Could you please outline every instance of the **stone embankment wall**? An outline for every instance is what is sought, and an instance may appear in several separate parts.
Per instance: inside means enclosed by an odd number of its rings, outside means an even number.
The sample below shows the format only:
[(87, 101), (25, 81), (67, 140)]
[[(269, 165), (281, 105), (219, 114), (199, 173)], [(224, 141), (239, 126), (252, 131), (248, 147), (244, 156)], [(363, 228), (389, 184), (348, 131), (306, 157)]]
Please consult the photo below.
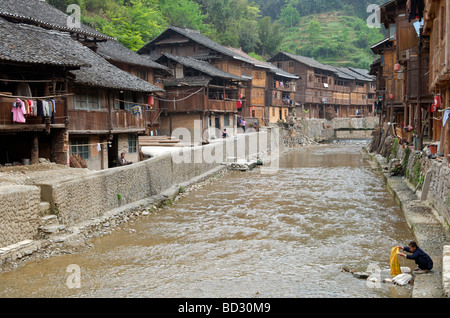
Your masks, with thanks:
[[(58, 174), (54, 178), (50, 177), (44, 181), (35, 182), (31, 185), (9, 185), (0, 187), (0, 255), (3, 248), (21, 241), (40, 239), (39, 228), (42, 224), (42, 217), (46, 214), (56, 215), (60, 224), (64, 227), (69, 227), (108, 215), (111, 211), (127, 209), (127, 206), (153, 196), (158, 195), (173, 187), (213, 171), (231, 161), (254, 159), (259, 156), (262, 160), (272, 151), (278, 151), (279, 137), (275, 128), (269, 128), (257, 133), (253, 132), (233, 138), (217, 140), (208, 145), (182, 148), (178, 152), (153, 158), (127, 166), (99, 171), (89, 171), (83, 174)], [(48, 209), (43, 213), (41, 207), (45, 202)]]
[(33, 186), (24, 186), (8, 185), (0, 187), (0, 243), (1, 241), (0, 249), (5, 246), (34, 237), (38, 233), (40, 205), (40, 188)]
[(450, 226), (450, 168), (447, 160), (438, 158), (429, 158), (426, 151), (416, 151), (410, 146), (400, 144), (398, 139), (390, 135), (388, 129), (384, 129), (385, 133), (382, 136), (379, 129), (374, 132), (372, 143), (369, 147), (369, 152), (379, 154), (387, 160), (388, 165), (386, 168), (394, 175), (403, 175), (405, 179), (412, 184), (420, 200), (428, 203), (439, 215), (442, 221), (446, 226)]

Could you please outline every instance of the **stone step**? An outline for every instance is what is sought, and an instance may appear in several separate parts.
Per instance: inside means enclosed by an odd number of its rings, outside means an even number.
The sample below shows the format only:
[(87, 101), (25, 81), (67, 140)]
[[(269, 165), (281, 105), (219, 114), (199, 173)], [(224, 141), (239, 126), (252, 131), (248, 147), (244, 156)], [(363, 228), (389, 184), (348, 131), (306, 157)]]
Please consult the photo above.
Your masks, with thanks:
[(64, 225), (56, 224), (58, 225), (52, 225), (44, 226), (40, 227), (40, 229), (43, 233), (48, 234), (56, 234), (62, 231), (67, 227)]
[(40, 211), (41, 215), (45, 215), (49, 212), (50, 208), (50, 203), (48, 202), (41, 202), (40, 205)]
[(47, 215), (42, 217), (40, 217), (42, 226), (48, 226), (55, 225), (59, 225), (59, 221), (56, 215)]

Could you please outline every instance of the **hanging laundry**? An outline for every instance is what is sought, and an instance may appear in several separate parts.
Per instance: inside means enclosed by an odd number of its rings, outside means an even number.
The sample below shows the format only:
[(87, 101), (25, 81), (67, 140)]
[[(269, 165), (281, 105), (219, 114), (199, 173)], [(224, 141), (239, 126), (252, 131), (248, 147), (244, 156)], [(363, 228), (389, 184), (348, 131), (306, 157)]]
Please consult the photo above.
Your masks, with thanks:
[(136, 104), (131, 107), (131, 111), (133, 115), (137, 115), (139, 112), (139, 105)]
[(415, 19), (419, 19), (419, 22), (422, 21), (424, 8), (424, 0), (410, 0), (410, 4), (406, 4), (409, 9), (409, 22), (410, 22)]
[(26, 111), (25, 104), (22, 100), (18, 99), (13, 103), (13, 106), (11, 110), (11, 111), (13, 114), (13, 122), (24, 123), (26, 122), (25, 115), (26, 115)]
[(445, 111), (443, 115), (443, 127), (445, 127), (445, 126), (450, 114), (450, 109), (449, 109), (445, 110)]

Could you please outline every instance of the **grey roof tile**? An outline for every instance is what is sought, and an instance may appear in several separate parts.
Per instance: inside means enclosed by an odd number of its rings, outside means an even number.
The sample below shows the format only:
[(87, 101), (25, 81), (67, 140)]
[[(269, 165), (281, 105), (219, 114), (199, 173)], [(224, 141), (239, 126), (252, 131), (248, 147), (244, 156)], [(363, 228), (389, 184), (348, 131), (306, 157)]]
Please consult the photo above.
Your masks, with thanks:
[(68, 15), (47, 3), (47, 2), (39, 0), (0, 0), (0, 16), (25, 20), (24, 22), (31, 23), (38, 23), (43, 26), (59, 30), (69, 31), (79, 33), (104, 39), (109, 39), (111, 38), (85, 25), (81, 24), (81, 28), (71, 28), (68, 24)]
[(213, 77), (217, 77), (234, 80), (241, 81), (248, 81), (248, 78), (241, 77), (221, 70), (215, 67), (207, 62), (203, 61), (190, 57), (185, 57), (177, 56), (167, 53), (163, 53), (163, 56), (174, 61), (183, 65), (197, 70), (203, 73)]
[(109, 40), (105, 42), (98, 43), (98, 48), (97, 53), (103, 57), (108, 60), (119, 61), (140, 66), (143, 66), (158, 69), (167, 70), (167, 67), (157, 63), (145, 55), (140, 55), (124, 46), (116, 40)]
[(37, 64), (46, 64), (77, 68), (83, 66), (89, 66), (90, 64), (81, 58), (77, 53), (80, 44), (72, 40), (69, 34), (56, 31), (48, 30), (30, 25), (22, 24), (12, 23), (0, 18), (0, 34), (2, 34), (0, 45), (0, 60), (24, 63)]

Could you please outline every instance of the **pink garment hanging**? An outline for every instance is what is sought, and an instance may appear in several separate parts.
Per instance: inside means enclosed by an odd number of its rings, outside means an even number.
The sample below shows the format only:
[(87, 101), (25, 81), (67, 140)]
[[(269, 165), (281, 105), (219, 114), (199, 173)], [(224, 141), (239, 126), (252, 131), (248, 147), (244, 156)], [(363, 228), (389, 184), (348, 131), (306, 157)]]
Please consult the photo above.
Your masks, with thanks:
[(25, 118), (26, 112), (25, 104), (22, 100), (18, 99), (13, 103), (13, 106), (11, 110), (11, 111), (13, 114), (13, 122), (24, 123), (26, 122)]

